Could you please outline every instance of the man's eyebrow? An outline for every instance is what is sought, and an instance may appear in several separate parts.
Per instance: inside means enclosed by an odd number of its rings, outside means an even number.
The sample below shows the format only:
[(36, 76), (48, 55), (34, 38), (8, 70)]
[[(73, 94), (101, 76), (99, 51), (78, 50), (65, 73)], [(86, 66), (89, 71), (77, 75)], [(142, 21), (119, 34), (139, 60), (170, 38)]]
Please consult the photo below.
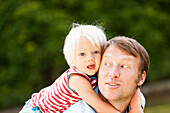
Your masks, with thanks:
[(122, 60), (131, 60), (129, 61), (133, 60), (132, 57), (132, 56), (125, 56), (127, 57), (122, 57)]
[(134, 60), (130, 58), (123, 58), (122, 61), (131, 62), (135, 61)]
[[(132, 57), (134, 56), (129, 55), (127, 56), (123, 56), (122, 55), (121, 60), (128, 61), (133, 61)], [(113, 56), (111, 55), (107, 54), (102, 57), (104, 58), (111, 58)]]

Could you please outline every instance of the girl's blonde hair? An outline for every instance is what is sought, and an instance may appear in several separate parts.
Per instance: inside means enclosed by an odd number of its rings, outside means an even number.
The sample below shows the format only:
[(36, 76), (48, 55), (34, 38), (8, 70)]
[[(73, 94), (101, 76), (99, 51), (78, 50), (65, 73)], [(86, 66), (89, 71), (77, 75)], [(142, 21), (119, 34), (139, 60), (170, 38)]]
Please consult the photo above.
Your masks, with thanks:
[(82, 38), (86, 38), (95, 46), (96, 46), (102, 50), (102, 48), (106, 42), (107, 40), (106, 36), (102, 28), (98, 26), (90, 25), (84, 25), (74, 24), (73, 23), (72, 28), (66, 37), (63, 50), (64, 55), (67, 62), (70, 67), (73, 63), (75, 53), (75, 49), (76, 50), (79, 43), (79, 40)]

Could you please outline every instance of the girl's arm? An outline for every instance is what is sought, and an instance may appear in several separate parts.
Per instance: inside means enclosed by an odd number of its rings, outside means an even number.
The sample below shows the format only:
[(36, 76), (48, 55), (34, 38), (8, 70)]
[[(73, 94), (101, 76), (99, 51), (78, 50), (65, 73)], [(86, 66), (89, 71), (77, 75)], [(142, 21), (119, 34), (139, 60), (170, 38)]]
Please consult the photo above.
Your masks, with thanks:
[(108, 103), (103, 101), (94, 91), (90, 83), (87, 79), (80, 75), (78, 75), (72, 74), (69, 79), (69, 83), (68, 83), (70, 88), (74, 90), (76, 90), (76, 91), (84, 101), (92, 107), (93, 107), (94, 110), (98, 113), (121, 113), (119, 112), (112, 106)]
[(138, 87), (135, 93), (132, 98), (131, 103), (130, 101), (130, 105), (131, 111), (130, 109), (129, 113), (143, 113), (143, 111), (141, 107), (141, 99), (140, 90)]

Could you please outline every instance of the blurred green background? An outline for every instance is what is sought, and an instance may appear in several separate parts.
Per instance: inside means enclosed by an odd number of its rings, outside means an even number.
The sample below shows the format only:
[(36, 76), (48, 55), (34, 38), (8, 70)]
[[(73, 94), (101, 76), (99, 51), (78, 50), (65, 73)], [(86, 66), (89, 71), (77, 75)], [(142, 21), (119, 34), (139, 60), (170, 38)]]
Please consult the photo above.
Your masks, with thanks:
[[(62, 52), (64, 40), (70, 29), (70, 25), (74, 22), (82, 24), (90, 24), (103, 26), (108, 39), (118, 35), (123, 35), (134, 38), (140, 42), (147, 50), (150, 55), (151, 63), (150, 70), (147, 76), (147, 79), (144, 85), (170, 79), (170, 36), (170, 0), (0, 0), (0, 109), (5, 109), (16, 106), (23, 106), (24, 102), (31, 97), (31, 94), (53, 83), (56, 78), (68, 68), (68, 66), (65, 60)], [(155, 99), (161, 99), (160, 97)], [(149, 103), (155, 103), (154, 101)]]

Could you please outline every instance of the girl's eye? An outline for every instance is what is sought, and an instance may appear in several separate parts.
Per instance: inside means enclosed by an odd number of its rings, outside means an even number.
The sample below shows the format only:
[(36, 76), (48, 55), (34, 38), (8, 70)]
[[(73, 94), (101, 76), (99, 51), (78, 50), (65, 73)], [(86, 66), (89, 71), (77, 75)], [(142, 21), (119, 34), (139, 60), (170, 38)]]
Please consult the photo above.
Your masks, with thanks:
[(80, 53), (81, 56), (84, 56), (86, 54), (84, 53)]
[(98, 51), (94, 51), (94, 54), (100, 53)]
[(107, 62), (106, 61), (105, 66), (109, 66), (111, 64)]

